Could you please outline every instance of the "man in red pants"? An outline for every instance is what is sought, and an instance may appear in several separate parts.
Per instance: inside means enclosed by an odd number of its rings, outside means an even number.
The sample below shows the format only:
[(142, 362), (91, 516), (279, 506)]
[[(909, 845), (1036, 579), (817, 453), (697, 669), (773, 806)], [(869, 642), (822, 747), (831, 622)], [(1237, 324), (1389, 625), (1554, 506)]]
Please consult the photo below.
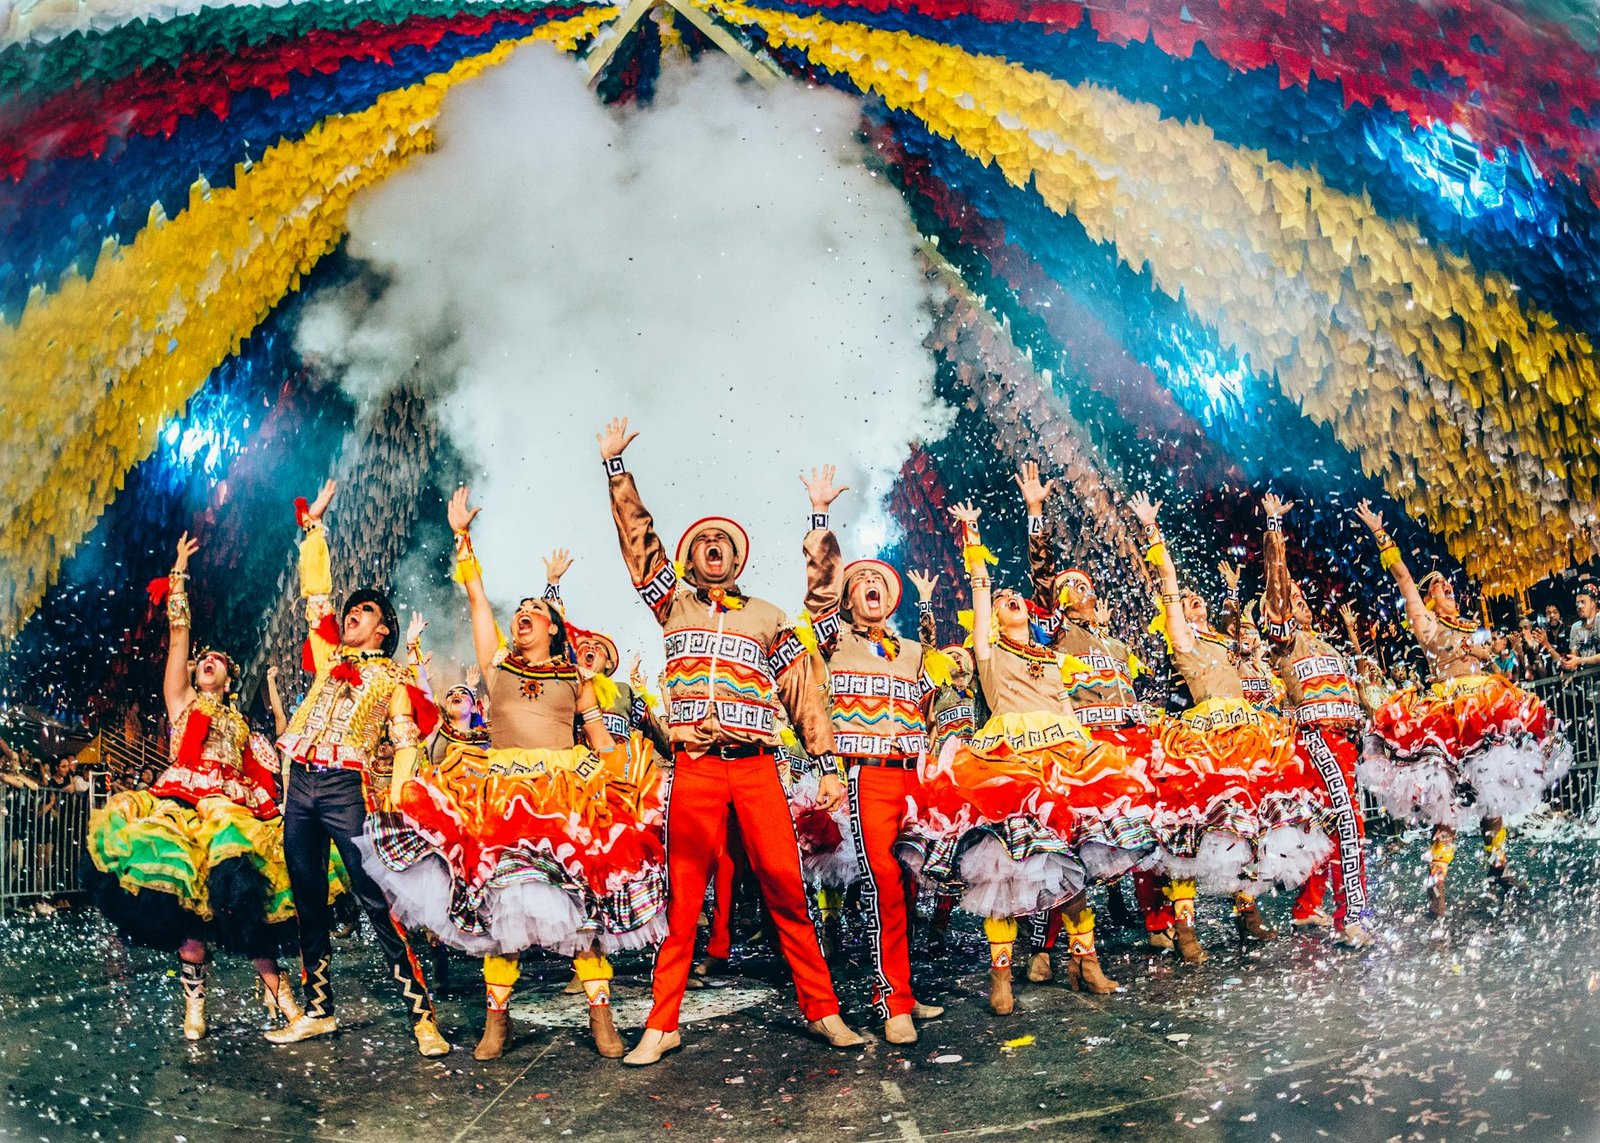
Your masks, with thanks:
[[(744, 594), (736, 584), (749, 554), (747, 534), (734, 521), (712, 516), (691, 525), (679, 542), (675, 561), (670, 560), (621, 457), (634, 438), (625, 419), (616, 419), (598, 437), (620, 543), (634, 585), (665, 631), (668, 732), (677, 754), (666, 823), (669, 891), (668, 931), (655, 960), (652, 1007), (643, 1037), (623, 1063), (648, 1066), (679, 1046), (678, 1015), (692, 966), (697, 924), (708, 882), (727, 841), (729, 815), (736, 817), (748, 857), (775, 926), (809, 1030), (835, 1047), (855, 1047), (864, 1040), (844, 1023), (808, 908), (796, 835), (774, 755), (780, 709), (823, 770), (817, 801), (826, 810), (843, 805), (844, 789), (825, 701), (812, 676), (805, 648), (776, 606)], [(814, 615), (822, 609), (821, 589), (830, 562), (839, 562), (837, 541), (827, 529), (826, 510), (836, 492), (829, 481), (825, 498), (813, 501), (813, 527), (805, 539), (809, 583), (806, 604)]]
[(1336, 829), (1335, 850), (1328, 864), (1312, 873), (1293, 911), (1293, 923), (1298, 927), (1331, 923), (1321, 908), (1328, 878), (1334, 881), (1335, 910), (1331, 922), (1338, 943), (1361, 950), (1374, 942), (1359, 920), (1365, 905), (1364, 858), (1361, 847), (1364, 825), (1354, 774), (1360, 753), (1354, 737), (1363, 713), (1355, 684), (1339, 651), (1315, 633), (1309, 605), (1287, 571), (1283, 518), (1293, 505), (1269, 493), (1262, 500), (1267, 519), (1263, 547), (1265, 579), (1263, 630), (1273, 648), (1276, 667), (1286, 689), (1286, 702), (1294, 709), (1297, 728), (1296, 749), (1303, 763), (1316, 770), (1324, 784)]
[(862, 903), (868, 921), (874, 972), (873, 1002), (889, 1043), (910, 1044), (919, 1039), (914, 1020), (942, 1016), (942, 1007), (917, 1003), (912, 992), (909, 941), (910, 914), (902, 869), (894, 851), (911, 805), (923, 800), (918, 766), (928, 747), (928, 708), (937, 686), (950, 681), (949, 667), (933, 649), (931, 598), (935, 580), (912, 574), (919, 593), (919, 626), (928, 644), (900, 638), (886, 626), (904, 594), (899, 575), (886, 563), (868, 559), (852, 562), (828, 588), (830, 609), (843, 596), (843, 608), (814, 617), (819, 649), (830, 669), (832, 721), (836, 745), (847, 766), (851, 822), (863, 884)]

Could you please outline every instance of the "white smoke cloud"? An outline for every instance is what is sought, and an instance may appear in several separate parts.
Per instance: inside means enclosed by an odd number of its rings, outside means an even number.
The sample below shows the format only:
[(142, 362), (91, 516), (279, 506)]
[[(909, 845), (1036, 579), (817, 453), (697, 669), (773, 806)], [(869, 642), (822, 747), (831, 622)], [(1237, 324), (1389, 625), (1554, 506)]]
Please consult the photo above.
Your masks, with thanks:
[[(489, 593), (500, 607), (543, 589), (542, 556), (557, 545), (572, 548), (577, 563), (562, 585), (574, 623), (611, 632), (623, 649), (660, 659), (659, 632), (631, 589), (617, 546), (594, 435), (611, 415), (627, 415), (642, 434), (626, 455), (669, 551), (685, 525), (706, 514), (730, 514), (750, 529), (753, 552), (743, 586), (794, 612), (805, 589), (800, 545), (808, 504), (796, 474), (815, 464), (836, 463), (850, 488), (834, 514), (847, 555), (870, 555), (887, 537), (880, 504), (913, 440), (941, 436), (949, 418), (931, 394), (932, 360), (924, 348), (929, 290), (913, 256), (916, 238), (900, 194), (863, 167), (856, 103), (841, 94), (791, 85), (763, 92), (721, 57), (668, 67), (653, 107), (619, 113), (599, 104), (571, 59), (533, 45), (449, 96), (439, 126), (439, 148), (354, 203), (349, 248), (390, 280), (378, 298), (351, 288), (319, 301), (301, 327), (300, 346), (342, 368), (347, 388), (363, 399), (384, 392), (420, 359), (445, 381), (439, 407), (448, 432), (473, 469), (473, 499), (485, 507), (473, 530)], [(456, 647), (441, 628), (465, 623), (465, 609), (431, 617), (430, 637)]]

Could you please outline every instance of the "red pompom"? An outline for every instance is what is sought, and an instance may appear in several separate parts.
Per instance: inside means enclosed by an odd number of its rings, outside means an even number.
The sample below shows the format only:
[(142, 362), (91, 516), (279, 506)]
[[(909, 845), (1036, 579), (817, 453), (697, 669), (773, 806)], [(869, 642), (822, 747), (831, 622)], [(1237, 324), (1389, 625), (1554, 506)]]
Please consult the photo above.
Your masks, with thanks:
[(361, 671), (358, 665), (348, 659), (337, 664), (330, 672), (330, 676), (334, 681), (344, 683), (353, 687), (358, 686), (362, 683), (363, 679)]
[(437, 706), (429, 700), (419, 687), (411, 684), (406, 684), (405, 688), (412, 704), (414, 717), (421, 737), (425, 739), (432, 734), (439, 721), (439, 711)]
[(302, 528), (307, 526), (309, 518), (309, 503), (306, 497), (297, 497), (294, 502), (297, 525)]
[(149, 582), (146, 589), (152, 609), (160, 606), (165, 603), (170, 591), (170, 581), (168, 577), (160, 577)]

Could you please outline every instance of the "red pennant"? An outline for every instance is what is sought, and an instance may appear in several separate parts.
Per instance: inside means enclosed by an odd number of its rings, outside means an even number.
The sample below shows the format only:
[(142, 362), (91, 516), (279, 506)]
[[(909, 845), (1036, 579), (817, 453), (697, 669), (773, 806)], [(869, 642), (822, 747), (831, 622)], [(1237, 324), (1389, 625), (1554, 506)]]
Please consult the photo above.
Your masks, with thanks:
[(425, 739), (433, 733), (439, 722), (440, 715), (437, 707), (417, 685), (405, 684), (406, 691), (413, 707), (414, 716), (421, 738)]

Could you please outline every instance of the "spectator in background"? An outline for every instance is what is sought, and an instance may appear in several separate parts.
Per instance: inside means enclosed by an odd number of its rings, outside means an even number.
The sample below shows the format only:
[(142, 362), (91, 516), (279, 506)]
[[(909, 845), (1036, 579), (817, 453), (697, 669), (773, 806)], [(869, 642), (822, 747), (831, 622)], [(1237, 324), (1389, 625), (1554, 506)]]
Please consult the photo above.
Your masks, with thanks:
[(1509, 635), (1505, 631), (1495, 630), (1491, 636), (1490, 645), (1492, 657), (1491, 662), (1496, 672), (1512, 680), (1517, 679), (1521, 659), (1512, 648)]
[(1543, 615), (1538, 621), (1537, 625), (1542, 635), (1541, 644), (1548, 649), (1553, 658), (1559, 660), (1567, 655), (1567, 628), (1560, 607), (1553, 603), (1546, 606)]
[(1572, 626), (1569, 634), (1567, 655), (1560, 661), (1563, 671), (1574, 671), (1583, 667), (1600, 664), (1600, 584), (1589, 582), (1581, 585), (1576, 596), (1576, 605), (1579, 618)]
[(148, 790), (156, 781), (158, 773), (154, 767), (146, 767), (139, 771), (138, 777), (133, 786), (137, 790)]
[(1524, 683), (1548, 677), (1556, 673), (1560, 663), (1541, 643), (1542, 629), (1536, 627), (1530, 619), (1524, 617), (1517, 628), (1509, 632), (1509, 645), (1519, 662), (1513, 681)]

